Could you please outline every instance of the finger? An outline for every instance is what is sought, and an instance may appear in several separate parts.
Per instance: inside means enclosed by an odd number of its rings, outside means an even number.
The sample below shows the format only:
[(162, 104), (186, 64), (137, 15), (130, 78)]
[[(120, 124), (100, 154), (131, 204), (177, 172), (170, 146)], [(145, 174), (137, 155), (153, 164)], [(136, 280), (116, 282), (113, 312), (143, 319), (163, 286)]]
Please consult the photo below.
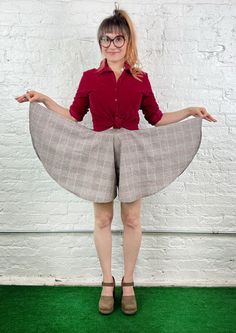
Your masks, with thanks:
[(205, 108), (200, 108), (201, 117), (204, 119), (205, 119), (209, 120), (208, 119), (209, 114)]
[(18, 100), (19, 103), (23, 103), (29, 101), (26, 99), (22, 100)]
[(198, 109), (196, 112), (196, 116), (203, 118), (207, 117), (206, 116), (205, 112), (201, 109)]
[(30, 96), (30, 93), (26, 93), (26, 96), (29, 102), (31, 102), (35, 101), (37, 97), (35, 96), (37, 95), (31, 94)]
[(211, 121), (215, 121), (217, 120), (208, 113), (207, 114), (207, 118)]
[(216, 122), (218, 121), (207, 112), (206, 108), (202, 107), (201, 106), (200, 111), (203, 115), (203, 119), (204, 118), (212, 122), (212, 121)]
[(217, 120), (210, 115), (210, 119), (215, 122), (217, 122)]
[(210, 122), (212, 122), (212, 119), (209, 117), (207, 116), (204, 118)]
[(201, 111), (204, 116), (207, 116), (208, 114), (208, 113), (205, 108), (202, 108)]
[(30, 90), (28, 90), (26, 93), (26, 96), (29, 101), (34, 101), (36, 97), (36, 96), (33, 90), (28, 91)]
[(31, 97), (29, 93), (26, 93), (25, 95), (26, 99), (30, 101), (31, 99)]
[(23, 102), (27, 102), (28, 100), (27, 96), (26, 95), (26, 94), (22, 95), (18, 100), (18, 102), (22, 103)]
[(27, 100), (28, 99), (24, 96), (21, 96), (17, 98), (18, 103), (19, 102), (23, 102)]

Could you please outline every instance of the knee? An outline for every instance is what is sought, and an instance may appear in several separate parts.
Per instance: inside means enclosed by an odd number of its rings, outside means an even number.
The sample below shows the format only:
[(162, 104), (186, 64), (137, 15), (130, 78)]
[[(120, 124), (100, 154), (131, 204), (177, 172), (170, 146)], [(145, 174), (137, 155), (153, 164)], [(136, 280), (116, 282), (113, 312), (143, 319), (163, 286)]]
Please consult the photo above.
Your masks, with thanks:
[(126, 226), (133, 228), (140, 228), (140, 217), (128, 215), (129, 216), (126, 216), (122, 217), (122, 221), (125, 227)]
[(95, 225), (99, 228), (102, 229), (108, 227), (110, 227), (112, 222), (113, 216), (112, 217), (109, 213), (108, 215), (104, 215), (102, 216), (96, 217), (95, 221)]

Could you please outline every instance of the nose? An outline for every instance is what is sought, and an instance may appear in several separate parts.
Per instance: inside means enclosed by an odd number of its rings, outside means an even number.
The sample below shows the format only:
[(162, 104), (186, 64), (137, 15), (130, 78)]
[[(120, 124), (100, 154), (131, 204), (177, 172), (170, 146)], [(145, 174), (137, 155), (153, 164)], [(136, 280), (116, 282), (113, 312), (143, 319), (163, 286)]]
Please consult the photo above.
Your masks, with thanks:
[(114, 45), (114, 41), (112, 41), (108, 49), (111, 50), (115, 51), (116, 50), (117, 50), (116, 46)]
[(107, 50), (107, 52), (119, 52), (119, 50), (113, 47), (114, 48), (109, 47)]

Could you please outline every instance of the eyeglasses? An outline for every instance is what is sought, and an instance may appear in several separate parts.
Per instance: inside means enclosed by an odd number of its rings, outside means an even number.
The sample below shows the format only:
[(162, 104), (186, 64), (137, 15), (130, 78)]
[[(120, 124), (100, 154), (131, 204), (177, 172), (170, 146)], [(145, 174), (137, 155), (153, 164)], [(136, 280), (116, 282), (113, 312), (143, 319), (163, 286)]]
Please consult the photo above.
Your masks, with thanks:
[(108, 48), (110, 45), (112, 41), (113, 43), (117, 48), (121, 48), (124, 45), (125, 41), (125, 37), (122, 35), (118, 35), (114, 38), (112, 39), (109, 37), (105, 35), (106, 36), (104, 36), (100, 38), (100, 42), (101, 46), (106, 47), (104, 48)]

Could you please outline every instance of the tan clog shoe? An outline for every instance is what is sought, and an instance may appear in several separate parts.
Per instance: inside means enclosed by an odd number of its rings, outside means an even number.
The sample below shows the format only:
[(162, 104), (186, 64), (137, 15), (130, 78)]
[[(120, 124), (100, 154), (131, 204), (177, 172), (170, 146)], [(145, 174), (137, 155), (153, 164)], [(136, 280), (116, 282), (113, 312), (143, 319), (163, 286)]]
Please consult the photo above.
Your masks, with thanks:
[(112, 313), (114, 309), (115, 293), (115, 280), (113, 276), (112, 275), (113, 281), (114, 282), (102, 282), (102, 286), (109, 286), (113, 287), (113, 296), (105, 296), (101, 295), (99, 301), (99, 312), (103, 314), (108, 314)]
[(135, 314), (137, 311), (137, 306), (136, 297), (135, 295), (123, 296), (123, 286), (134, 286), (134, 282), (123, 282), (124, 278), (123, 276), (121, 284), (121, 309), (123, 313), (128, 314)]

